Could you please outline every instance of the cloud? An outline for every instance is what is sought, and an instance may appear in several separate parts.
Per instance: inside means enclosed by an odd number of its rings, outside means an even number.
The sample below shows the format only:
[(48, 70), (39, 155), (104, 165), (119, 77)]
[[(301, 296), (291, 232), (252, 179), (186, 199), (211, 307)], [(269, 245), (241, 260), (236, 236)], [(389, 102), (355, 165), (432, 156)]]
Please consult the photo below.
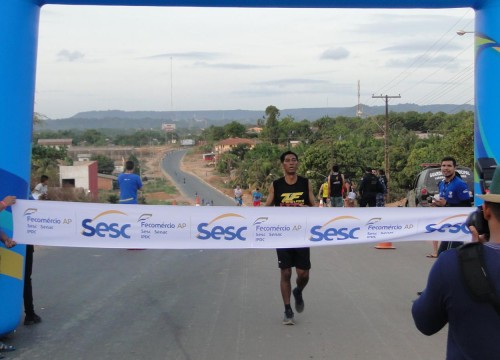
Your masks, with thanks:
[[(353, 24), (352, 32), (362, 33), (371, 35), (376, 34), (379, 36), (386, 35), (391, 35), (391, 37), (403, 37), (408, 38), (409, 36), (427, 36), (431, 34), (435, 35), (436, 33), (441, 34), (443, 31), (443, 24), (449, 24), (451, 19), (455, 19), (455, 17), (444, 15), (415, 14), (415, 10), (408, 9), (406, 15), (399, 12), (395, 13), (379, 13), (371, 15), (369, 20), (362, 24)], [(455, 31), (449, 31), (451, 34)], [(457, 24), (457, 29), (460, 25)]]
[(72, 62), (80, 60), (84, 58), (86, 55), (78, 51), (69, 52), (71, 51), (64, 49), (57, 54), (57, 60), (63, 62)]
[(403, 59), (394, 59), (387, 61), (386, 66), (393, 67), (407, 67), (411, 65), (422, 67), (440, 67), (444, 65), (448, 64), (448, 69), (454, 68), (458, 65), (453, 62), (454, 57), (446, 55), (441, 55), (433, 57), (425, 56), (410, 57)]
[(308, 79), (295, 79), (291, 78), (293, 79), (288, 79), (274, 80), (257, 83), (257, 85), (271, 86), (280, 87), (284, 87), (302, 85), (320, 85), (329, 84), (329, 82), (324, 80)]
[(321, 59), (330, 60), (340, 60), (349, 57), (349, 51), (343, 47), (338, 47), (336, 48), (330, 48), (326, 50), (322, 53), (320, 57)]
[[(433, 44), (432, 43), (424, 42), (416, 43), (418, 42), (413, 42), (409, 43), (405, 43), (386, 47), (381, 49), (381, 51), (384, 51), (396, 53), (422, 53), (432, 48)], [(461, 50), (464, 48), (457, 45), (449, 43), (444, 46), (440, 46), (440, 51), (454, 51)]]
[(212, 64), (204, 62), (196, 62), (194, 65), (197, 67), (210, 68), (231, 69), (237, 70), (254, 69), (260, 69), (271, 68), (271, 66), (254, 65), (250, 64), (227, 63), (216, 63)]
[(170, 58), (177, 59), (183, 59), (206, 60), (210, 60), (215, 59), (221, 56), (221, 53), (209, 52), (196, 52), (182, 52), (170, 53), (158, 54), (150, 56), (145, 57), (142, 59), (148, 59), (153, 60)]

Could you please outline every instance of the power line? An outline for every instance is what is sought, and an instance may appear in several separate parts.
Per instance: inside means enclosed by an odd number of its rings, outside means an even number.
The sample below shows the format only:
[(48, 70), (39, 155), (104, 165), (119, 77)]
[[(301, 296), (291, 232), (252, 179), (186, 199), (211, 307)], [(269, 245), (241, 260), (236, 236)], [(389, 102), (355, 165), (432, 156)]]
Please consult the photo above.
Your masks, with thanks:
[[(440, 38), (433, 43), (426, 51), (425, 53), (414, 59), (411, 63), (406, 69), (402, 71), (392, 79), (381, 87), (381, 89), (377, 92), (389, 91), (406, 79), (425, 64), (432, 59), (432, 56), (427, 56), (441, 41), (450, 31), (453, 31), (453, 37), (440, 47), (432, 52), (432, 55), (436, 54), (441, 51), (444, 47), (450, 43), (455, 35), (454, 29), (456, 29), (459, 23), (468, 15), (471, 10), (469, 8), (459, 20), (458, 20), (446, 31), (442, 34)], [(375, 102), (367, 100), (370, 106)], [(469, 21), (465, 26), (467, 27), (472, 21)], [(420, 61), (421, 59), (427, 59), (421, 63)]]

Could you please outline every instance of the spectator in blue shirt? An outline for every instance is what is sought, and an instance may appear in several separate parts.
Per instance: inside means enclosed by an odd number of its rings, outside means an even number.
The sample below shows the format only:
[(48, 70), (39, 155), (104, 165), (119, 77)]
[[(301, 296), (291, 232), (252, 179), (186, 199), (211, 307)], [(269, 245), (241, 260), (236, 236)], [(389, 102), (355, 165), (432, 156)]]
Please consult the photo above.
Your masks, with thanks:
[(119, 204), (138, 204), (138, 190), (141, 190), (143, 185), (140, 177), (136, 174), (134, 174), (134, 169), (135, 165), (133, 161), (127, 161), (125, 164), (125, 172), (119, 175), (117, 180), (120, 190), (120, 195)]
[[(430, 206), (445, 207), (471, 207), (471, 196), (466, 182), (462, 180), (456, 171), (456, 160), (452, 157), (444, 157), (441, 161), (441, 172), (444, 177), (445, 178), (438, 183), (439, 191), (439, 200), (435, 198)], [(444, 251), (451, 248), (457, 247), (463, 244), (462, 242), (454, 242), (442, 241), (438, 250), (438, 255)]]

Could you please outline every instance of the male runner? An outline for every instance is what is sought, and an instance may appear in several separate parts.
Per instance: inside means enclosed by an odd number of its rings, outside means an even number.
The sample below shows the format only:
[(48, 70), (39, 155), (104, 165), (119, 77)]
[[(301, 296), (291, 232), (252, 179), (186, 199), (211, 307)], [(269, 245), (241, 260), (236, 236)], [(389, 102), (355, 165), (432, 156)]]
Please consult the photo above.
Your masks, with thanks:
[[(292, 267), (296, 268), (297, 277), (296, 282), (296, 286), (293, 290), (296, 312), (301, 313), (304, 309), (304, 301), (302, 296), (302, 292), (309, 280), (309, 271), (311, 267), (310, 258), (310, 248), (288, 248), (284, 249), (277, 249), (278, 262), (281, 273), (280, 283), (280, 287), (285, 309), (283, 324), (288, 325), (294, 325), (294, 313), (290, 304), (290, 300), (292, 292), (291, 283)], [(284, 177), (273, 181), (269, 189), (269, 194), (266, 202), (266, 206), (282, 206), (291, 207), (314, 206), (314, 195), (310, 181), (306, 178), (297, 175), (298, 161), (298, 155), (291, 151), (287, 151), (281, 155), (280, 159), (283, 169)]]

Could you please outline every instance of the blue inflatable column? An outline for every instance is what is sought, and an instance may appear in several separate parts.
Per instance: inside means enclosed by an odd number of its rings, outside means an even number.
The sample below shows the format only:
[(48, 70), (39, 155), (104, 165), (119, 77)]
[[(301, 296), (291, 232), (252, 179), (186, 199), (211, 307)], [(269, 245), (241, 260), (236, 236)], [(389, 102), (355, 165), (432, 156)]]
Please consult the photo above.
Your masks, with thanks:
[[(0, 152), (0, 201), (7, 195), (14, 195), (21, 199), (26, 199), (29, 189), (31, 154), (32, 124), (34, 103), (36, 56), (40, 7), (31, 0), (0, 0), (0, 42), (1, 46), (0, 67), (0, 142), (2, 150)], [(19, 323), (22, 311), (23, 275), (25, 246), (19, 245), (11, 249), (6, 249), (1, 243), (0, 248), (0, 334), (4, 334), (14, 330)], [(12, 217), (10, 211), (1, 211), (0, 216), (0, 225), (7, 234), (15, 239), (22, 240), (22, 234), (12, 234)]]
[[(481, 8), (476, 11), (475, 46), (476, 50), (475, 99), (475, 137), (474, 141), (475, 147), (475, 161), (479, 158), (494, 158), (500, 165), (500, 142), (497, 137), (500, 132), (499, 96), (500, 90), (500, 2), (496, 0), (486, 0)], [(475, 189), (475, 194), (481, 193), (481, 189), (479, 185), (479, 174), (476, 170)]]

